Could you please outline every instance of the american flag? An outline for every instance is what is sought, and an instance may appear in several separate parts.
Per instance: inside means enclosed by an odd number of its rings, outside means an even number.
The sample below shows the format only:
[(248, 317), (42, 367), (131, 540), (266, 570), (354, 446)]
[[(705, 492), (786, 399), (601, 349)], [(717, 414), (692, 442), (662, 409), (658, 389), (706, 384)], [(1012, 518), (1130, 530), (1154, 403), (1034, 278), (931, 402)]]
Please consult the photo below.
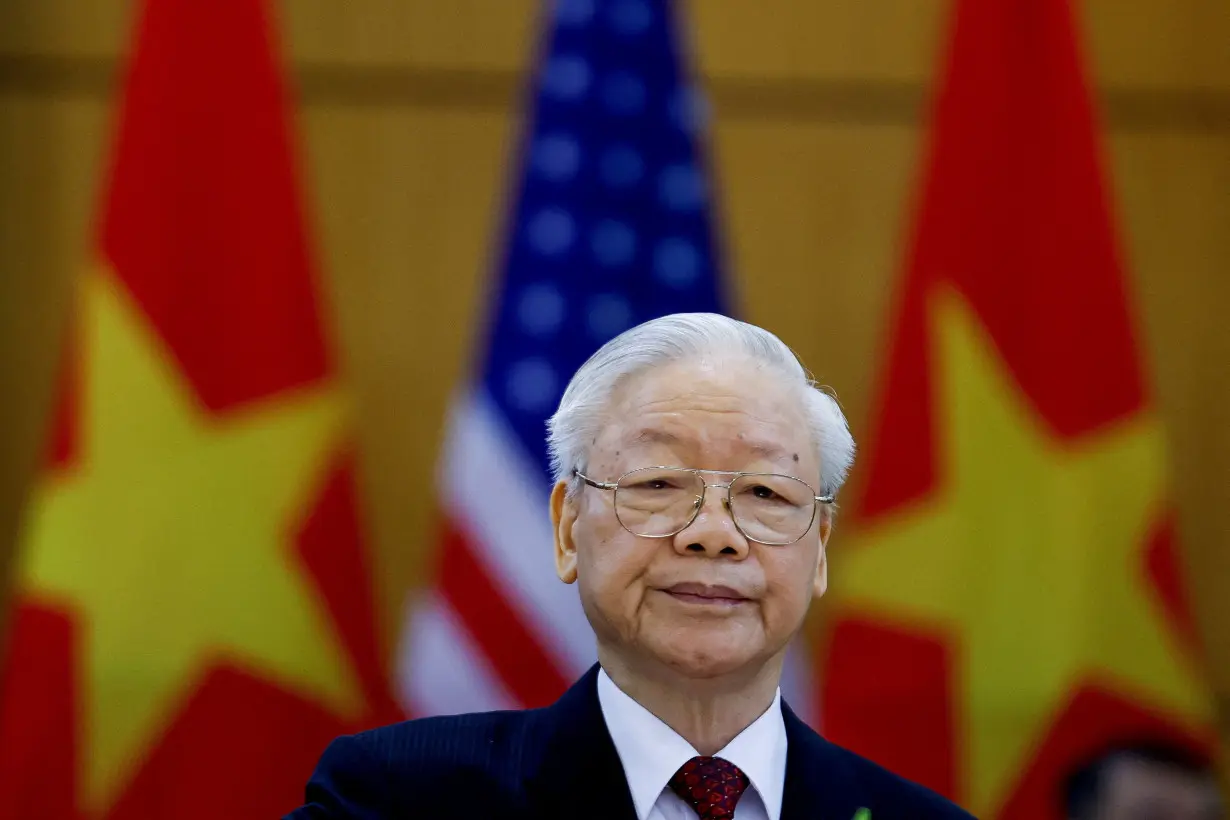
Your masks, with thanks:
[[(440, 468), (442, 492), (438, 574), (431, 589), (412, 598), (399, 650), (399, 686), (408, 713), (418, 716), (546, 705), (596, 661), (594, 639), (574, 588), (556, 579), (547, 502), (551, 486), (544, 426), (573, 372), (604, 342), (635, 324), (673, 312), (728, 312), (728, 287), (720, 276), (701, 137), (705, 107), (688, 80), (675, 8), (669, 0), (562, 0), (547, 6), (544, 47), (533, 77), (516, 187), (485, 330), (487, 334), (476, 375), (454, 402)], [(814, 698), (803, 659), (792, 655), (782, 693), (805, 718)]]

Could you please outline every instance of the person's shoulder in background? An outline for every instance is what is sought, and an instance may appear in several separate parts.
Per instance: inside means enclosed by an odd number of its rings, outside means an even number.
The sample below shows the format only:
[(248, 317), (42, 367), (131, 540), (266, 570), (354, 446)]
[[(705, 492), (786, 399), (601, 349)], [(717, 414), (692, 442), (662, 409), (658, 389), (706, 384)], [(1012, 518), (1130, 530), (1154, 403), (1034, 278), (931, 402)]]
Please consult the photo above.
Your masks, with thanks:
[(286, 820), (370, 820), (409, 816), (447, 817), (469, 815), (490, 805), (492, 814), (517, 796), (519, 775), (513, 762), (521, 760), (527, 738), (531, 737), (537, 710), (480, 713), (420, 718), (334, 739), (322, 755), (305, 789), (305, 805), (286, 816)]

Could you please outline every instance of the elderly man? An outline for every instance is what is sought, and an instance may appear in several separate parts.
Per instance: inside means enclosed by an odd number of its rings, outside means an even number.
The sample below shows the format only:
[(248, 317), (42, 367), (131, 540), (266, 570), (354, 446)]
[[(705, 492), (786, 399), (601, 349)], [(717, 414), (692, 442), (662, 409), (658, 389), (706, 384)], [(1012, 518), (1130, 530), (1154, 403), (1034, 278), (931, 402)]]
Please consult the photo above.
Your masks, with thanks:
[(854, 444), (837, 403), (814, 385), (792, 352), (773, 334), (754, 326), (713, 314), (679, 314), (647, 322), (608, 342), (576, 372), (548, 426), (556, 482), (550, 500), (559, 580), (575, 585), (597, 640), (598, 664), (547, 709), (426, 718), (334, 741), (307, 786), (307, 803), (290, 818), (547, 818), (665, 820), (734, 817), (743, 820), (920, 820), (969, 816), (940, 797), (828, 742), (802, 722), (780, 698), (779, 681), (787, 646), (800, 629), (811, 601), (827, 589), (826, 547), (833, 525), (833, 503), (853, 458)]

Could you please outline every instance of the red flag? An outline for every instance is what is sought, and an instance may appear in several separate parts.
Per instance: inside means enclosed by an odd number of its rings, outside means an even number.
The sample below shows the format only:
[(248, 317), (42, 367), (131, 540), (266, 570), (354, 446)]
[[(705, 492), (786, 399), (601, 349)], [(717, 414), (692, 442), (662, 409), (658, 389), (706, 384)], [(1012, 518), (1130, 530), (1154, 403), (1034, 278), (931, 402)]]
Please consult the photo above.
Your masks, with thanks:
[(357, 514), (349, 417), (322, 306), (296, 173), (285, 90), (263, 2), (148, 0), (142, 11), (99, 220), (95, 262), (81, 281), (72, 354), (52, 457), (32, 501), (19, 557), (17, 602), (0, 689), (0, 800), (13, 818), (268, 818), (298, 805), (307, 775), (326, 743), (338, 734), (397, 717), (376, 630), (370, 563)]
[(1058, 785), (1065, 768), (1106, 742), (1162, 735), (1195, 744), (1207, 736), (1210, 703), (1190, 651), (1192, 633), (1174, 567), (1162, 437), (1146, 386), (1100, 159), (1096, 130), (1068, 4), (1065, 0), (960, 1), (938, 95), (920, 205), (871, 434), (865, 489), (853, 512), (861, 523), (858, 542), (833, 553), (835, 629), (824, 673), (826, 734), (962, 802), (981, 817), (1058, 818)]

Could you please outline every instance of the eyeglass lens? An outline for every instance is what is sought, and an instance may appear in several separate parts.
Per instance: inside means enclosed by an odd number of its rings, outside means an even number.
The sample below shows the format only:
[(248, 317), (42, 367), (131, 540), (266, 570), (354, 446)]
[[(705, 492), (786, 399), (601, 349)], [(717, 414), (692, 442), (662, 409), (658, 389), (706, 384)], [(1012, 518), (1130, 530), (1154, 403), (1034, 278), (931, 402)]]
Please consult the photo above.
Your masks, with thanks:
[[(635, 471), (621, 478), (615, 492), (615, 512), (621, 524), (635, 535), (661, 537), (677, 533), (689, 525), (699, 509), (705, 490), (705, 480), (699, 473), (680, 469), (647, 468)], [(737, 525), (749, 539), (771, 544), (791, 543), (801, 537), (811, 525), (815, 510), (815, 497), (811, 488), (799, 479), (778, 474), (757, 474), (736, 476), (730, 487), (731, 513)], [(711, 491), (724, 492), (723, 488), (710, 486)]]

